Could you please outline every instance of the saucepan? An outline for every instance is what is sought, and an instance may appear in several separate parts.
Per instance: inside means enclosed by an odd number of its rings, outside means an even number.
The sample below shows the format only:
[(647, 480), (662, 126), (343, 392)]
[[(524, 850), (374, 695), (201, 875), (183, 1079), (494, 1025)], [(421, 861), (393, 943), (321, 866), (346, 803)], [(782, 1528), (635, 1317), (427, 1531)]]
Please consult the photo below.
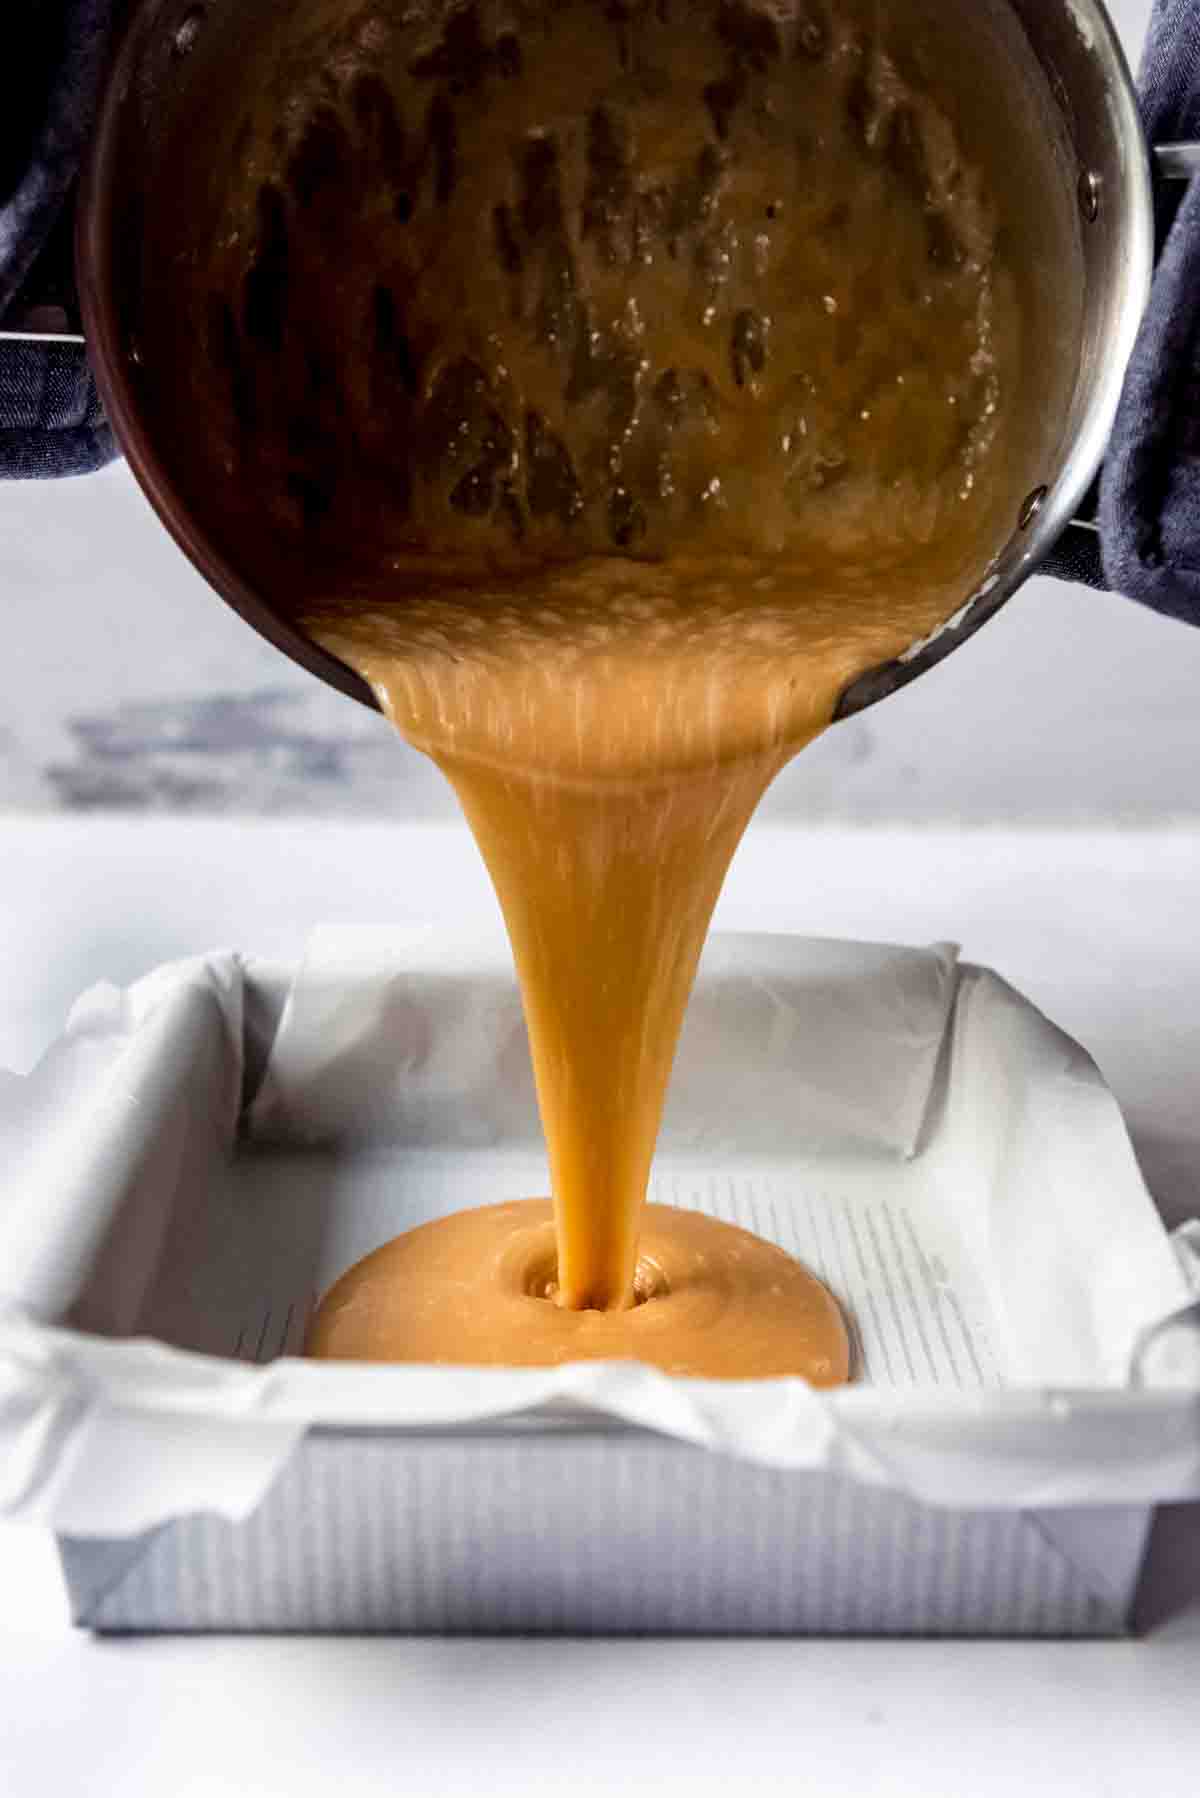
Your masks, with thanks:
[[(1151, 148), (1145, 141), (1134, 86), (1112, 23), (1099, 0), (956, 0), (955, 17), (1005, 9), (1042, 69), (1062, 152), (1046, 164), (1057, 187), (1027, 209), (1069, 220), (1076, 266), (1082, 265), (1083, 301), (1077, 329), (1047, 331), (1043, 364), (1029, 371), (1062, 413), (1045, 439), (1050, 444), (984, 580), (933, 638), (858, 681), (842, 696), (842, 717), (871, 705), (938, 663), (982, 626), (1028, 578), (1084, 504), (1106, 452), (1127, 366), (1149, 295), (1155, 257), (1154, 158), (1174, 175), (1189, 172), (1195, 155), (1185, 146)], [(373, 694), (358, 676), (311, 641), (273, 607), (243, 560), (209, 528), (202, 505), (182, 493), (149, 399), (139, 345), (147, 282), (131, 278), (146, 193), (159, 176), (153, 130), (187, 84), (193, 53), (205, 33), (236, 31), (243, 0), (135, 0), (107, 84), (80, 203), (77, 243), (78, 279), (85, 334), (107, 415), (139, 483), (168, 529), (218, 593), (255, 629), (296, 662), (348, 695), (374, 706)], [(1019, 109), (1023, 97), (1005, 91), (997, 73), (995, 91), (981, 91), (979, 103), (1001, 122)]]

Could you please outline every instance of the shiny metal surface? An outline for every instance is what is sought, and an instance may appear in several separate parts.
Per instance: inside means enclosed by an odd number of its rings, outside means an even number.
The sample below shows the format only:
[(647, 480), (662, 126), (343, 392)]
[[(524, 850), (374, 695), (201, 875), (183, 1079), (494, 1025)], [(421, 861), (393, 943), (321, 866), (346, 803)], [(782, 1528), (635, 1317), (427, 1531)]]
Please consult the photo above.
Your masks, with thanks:
[(1187, 181), (1200, 172), (1200, 143), (1166, 143), (1155, 147), (1153, 154), (1158, 173), (1166, 179)]
[(1076, 513), (1102, 463), (1120, 399), (1125, 374), (1148, 299), (1154, 264), (1154, 225), (1151, 168), (1133, 81), (1113, 23), (1099, 0), (1009, 0), (1044, 70), (1066, 126), (1077, 164), (1085, 261), (1085, 314), (1076, 387), (1059, 467), (1046, 469), (1046, 497), (1027, 526), (1014, 519), (1014, 536), (983, 585), (947, 627), (900, 659), (858, 680), (843, 697), (839, 718), (860, 712), (935, 666), (985, 624), (1037, 568)]
[[(1043, 500), (1013, 520), (1013, 536), (983, 584), (946, 627), (899, 659), (856, 682), (844, 696), (838, 716), (848, 716), (877, 702), (939, 662), (981, 627), (1027, 579), (1074, 516), (1101, 465), (1150, 285), (1155, 257), (1151, 170), (1133, 83), (1116, 32), (1100, 0), (1008, 0), (1047, 76), (1070, 142), (1075, 166), (1064, 172), (1082, 214), (1086, 300), (1074, 395), (1064, 427), (1058, 465), (1045, 468)], [(364, 682), (281, 619), (212, 542), (202, 523), (183, 506), (161, 460), (138, 399), (135, 339), (128, 325), (131, 283), (126, 272), (138, 238), (139, 187), (152, 177), (153, 155), (148, 149), (154, 116), (169, 100), (198, 32), (235, 27), (238, 0), (139, 0), (110, 75), (82, 196), (77, 241), (81, 305), (97, 381), (111, 423), (137, 478), (172, 535), (217, 591), (265, 638), (318, 677), (369, 705), (375, 702)], [(1191, 168), (1192, 147), (1174, 146), (1165, 159), (1170, 174)]]
[(86, 341), (84, 334), (64, 331), (40, 329), (31, 325), (27, 328), (10, 328), (0, 329), (0, 342), (58, 343), (63, 344), (83, 345)]

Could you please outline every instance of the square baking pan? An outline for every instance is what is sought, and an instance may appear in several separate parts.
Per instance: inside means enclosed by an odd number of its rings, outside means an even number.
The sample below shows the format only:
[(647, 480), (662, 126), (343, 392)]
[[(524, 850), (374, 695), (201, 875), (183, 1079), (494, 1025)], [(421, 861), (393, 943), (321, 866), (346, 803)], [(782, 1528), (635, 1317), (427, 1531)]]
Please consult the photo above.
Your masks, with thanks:
[(651, 1196), (744, 1224), (795, 1252), (825, 1277), (852, 1320), (856, 1380), (844, 1393), (816, 1394), (800, 1382), (683, 1381), (628, 1363), (526, 1371), (316, 1365), (299, 1355), (311, 1305), (347, 1265), (400, 1229), (465, 1205), (545, 1192), (545, 1167), (518, 999), (502, 948), (432, 933), (325, 933), (298, 970), (217, 955), (162, 969), (130, 990), (94, 989), (36, 1072), (1, 1088), (0, 1143), (9, 1172), (0, 1229), (0, 1510), (56, 1529), (76, 1623), (97, 1631), (232, 1630), (1105, 1636), (1127, 1629), (1153, 1505), (1200, 1492), (1200, 1398), (1187, 1239), (1168, 1240), (1145, 1191), (1115, 1103), (1088, 1058), (1003, 981), (941, 949), (918, 951), (768, 937), (712, 940), (680, 1050)]

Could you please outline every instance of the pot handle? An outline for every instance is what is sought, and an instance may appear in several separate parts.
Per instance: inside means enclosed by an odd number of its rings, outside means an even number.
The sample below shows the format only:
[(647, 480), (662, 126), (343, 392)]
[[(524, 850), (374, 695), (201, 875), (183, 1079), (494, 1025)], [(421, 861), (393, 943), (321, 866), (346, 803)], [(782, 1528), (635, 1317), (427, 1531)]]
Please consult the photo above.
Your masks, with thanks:
[(33, 308), (28, 313), (18, 314), (5, 328), (0, 328), (0, 342), (16, 342), (75, 345), (82, 346), (86, 341), (82, 333), (68, 329), (65, 317), (60, 316), (57, 308)]
[(1200, 142), (1172, 142), (1155, 146), (1152, 153), (1159, 177), (1165, 180), (1187, 181), (1200, 172)]
[(81, 347), (85, 344), (75, 282), (73, 220), (74, 200), (71, 196), (24, 282), (0, 317), (0, 342)]

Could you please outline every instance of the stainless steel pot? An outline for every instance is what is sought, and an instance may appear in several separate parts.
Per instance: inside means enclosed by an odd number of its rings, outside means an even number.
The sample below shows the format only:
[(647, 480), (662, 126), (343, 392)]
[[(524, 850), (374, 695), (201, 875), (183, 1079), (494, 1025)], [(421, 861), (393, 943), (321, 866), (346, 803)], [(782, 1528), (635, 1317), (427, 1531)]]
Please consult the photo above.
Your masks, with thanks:
[[(1071, 352), (1078, 362), (1059, 452), (1033, 487), (986, 582), (933, 638), (855, 683), (841, 700), (843, 717), (873, 704), (939, 662), (983, 625), (1025, 581), (1077, 513), (1101, 464), (1152, 279), (1155, 247), (1151, 155), (1143, 134), (1135, 90), (1114, 28), (1100, 0), (1005, 0), (1042, 66), (1070, 148), (1060, 175), (1081, 215), (1085, 291), (1082, 330)], [(129, 295), (123, 285), (123, 246), (138, 228), (137, 188), (152, 176), (139, 126), (150, 108), (169, 106), (173, 89), (186, 79), (188, 53), (201, 31), (223, 29), (236, 14), (237, 0), (138, 0), (108, 82), (81, 202), (76, 246), (85, 337), (108, 416), (137, 478), (168, 529), (220, 594), (258, 631), (298, 663), (363, 703), (376, 703), (363, 681), (282, 619), (214, 541), (175, 488), (139, 394)], [(1158, 152), (1167, 174), (1190, 174), (1196, 152), (1171, 145)], [(983, 96), (983, 104), (1005, 104), (1004, 95)]]

